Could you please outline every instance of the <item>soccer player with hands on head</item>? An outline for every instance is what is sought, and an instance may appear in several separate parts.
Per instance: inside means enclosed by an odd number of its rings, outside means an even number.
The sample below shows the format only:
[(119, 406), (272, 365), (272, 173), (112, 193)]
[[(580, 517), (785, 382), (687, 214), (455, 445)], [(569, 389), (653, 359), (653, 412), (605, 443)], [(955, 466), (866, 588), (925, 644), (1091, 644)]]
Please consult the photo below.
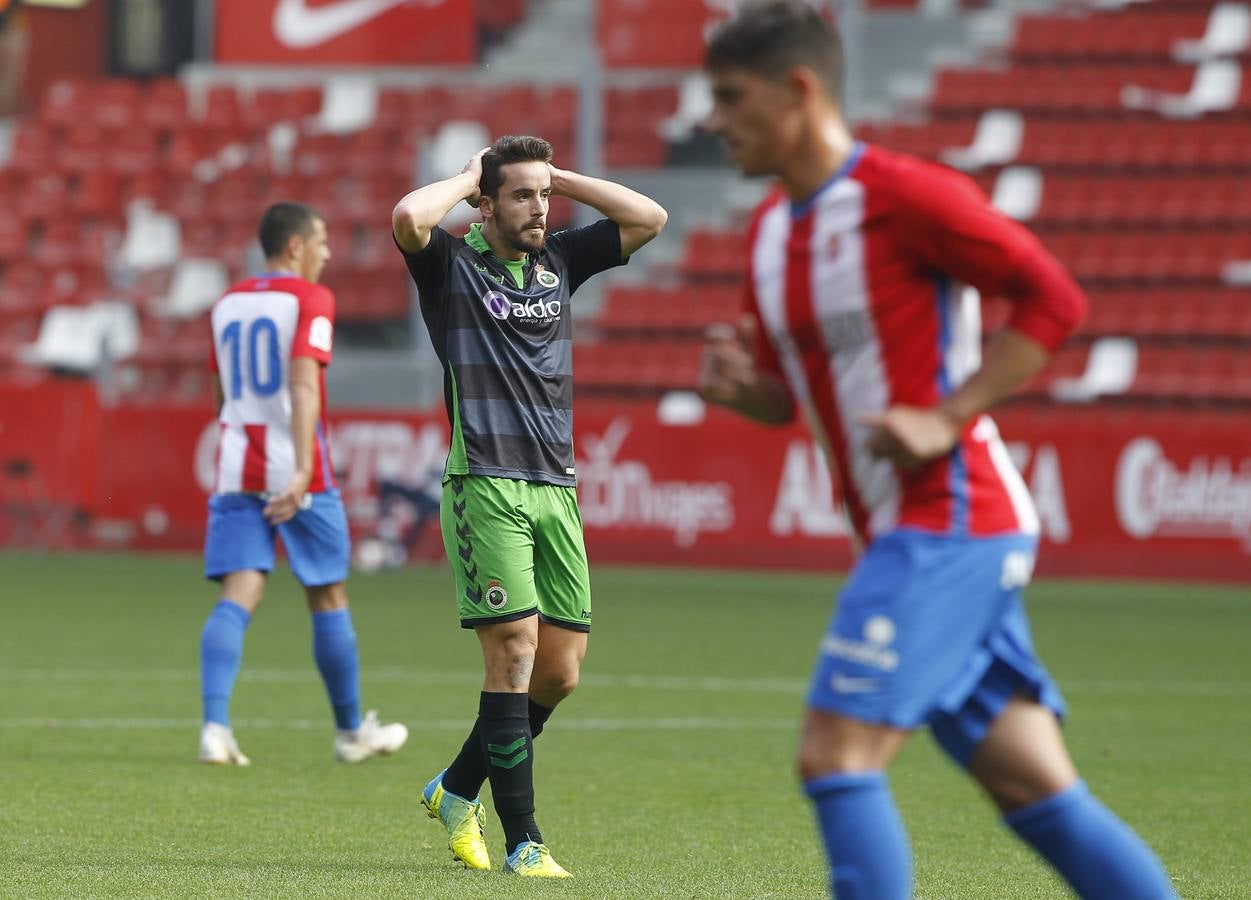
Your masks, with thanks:
[[(445, 372), (444, 394), (452, 436), (442, 492), (441, 523), (462, 627), (476, 631), (486, 669), (476, 722), (454, 761), (423, 788), (422, 803), (447, 828), (452, 855), (470, 869), (490, 869), (479, 790), (487, 779), (506, 839), (505, 871), (529, 877), (568, 877), (569, 873), (552, 858), (535, 821), (533, 774), (534, 742), (555, 707), (576, 688), (591, 624), (589, 575), (577, 499), (572, 434), (572, 295), (590, 276), (622, 264), (663, 229), (668, 215), (656, 202), (621, 185), (554, 167), (550, 143), (540, 138), (508, 136), (475, 155), (460, 174), (409, 193), (393, 209), (393, 235), (419, 292), (420, 309)], [(548, 203), (557, 194), (594, 208), (605, 217), (589, 226), (547, 234)], [(482, 218), (462, 240), (454, 238), (438, 224), (462, 199), (481, 210)]]
[(303, 204), (279, 203), (266, 210), (259, 229), (268, 272), (233, 286), (213, 307), (211, 359), (220, 430), (215, 490), (210, 499), (205, 551), (205, 575), (220, 583), (220, 598), (203, 626), (200, 650), (203, 709), (199, 759), (208, 764), (249, 765), (230, 728), (229, 702), (242, 657), (245, 631), (260, 602), (275, 559), (275, 538), (281, 538), (293, 572), (304, 588), (312, 623), (314, 659), (326, 688), (335, 719), (334, 756), (346, 764), (397, 751), (408, 738), (405, 725), (380, 723), (375, 712), (360, 716), (357, 644), (345, 589), (350, 549), (346, 516), (331, 466), (326, 436), (324, 368), (331, 362), (335, 311), (333, 294), (317, 282), (330, 255), (326, 224), (320, 215)]
[[(1083, 898), (1162, 900), (1176, 896), (1167, 874), (1146, 843), (1092, 795), (1078, 775), (1060, 733), (1063, 698), (1033, 648), (1021, 594), (1032, 573), (1039, 519), (987, 411), (1040, 370), (1084, 315), (1085, 299), (1073, 281), (1027, 230), (998, 213), (968, 179), (946, 169), (853, 140), (841, 113), (841, 46), (837, 34), (810, 4), (795, 0), (748, 3), (710, 39), (706, 60), (715, 103), (709, 126), (723, 138), (737, 167), (748, 176), (774, 176), (779, 185), (758, 208), (750, 228), (745, 310), (742, 321), (709, 334), (701, 378), (704, 397), (765, 423), (791, 422), (801, 411), (828, 453), (861, 551), (822, 643), (807, 702), (797, 766), (819, 822), (837, 900), (906, 900), (912, 893), (912, 854), (884, 772), (914, 730), (927, 725), (942, 749), (982, 787), (1008, 824)], [(982, 349), (976, 296), (963, 285), (1013, 302), (1012, 320)]]

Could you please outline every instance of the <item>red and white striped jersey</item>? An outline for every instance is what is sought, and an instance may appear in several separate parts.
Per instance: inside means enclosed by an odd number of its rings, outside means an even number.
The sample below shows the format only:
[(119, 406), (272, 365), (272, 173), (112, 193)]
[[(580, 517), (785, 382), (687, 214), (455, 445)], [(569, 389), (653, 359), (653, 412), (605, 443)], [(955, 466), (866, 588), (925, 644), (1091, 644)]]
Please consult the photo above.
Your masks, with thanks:
[[(968, 425), (953, 453), (910, 473), (871, 455), (865, 443), (871, 432), (857, 417), (898, 404), (932, 408), (980, 366), (980, 303), (971, 285), (988, 295), (1019, 299), (1011, 324), (1054, 350), (1076, 321), (1072, 307), (1082, 308), (1082, 294), (1027, 230), (998, 213), (970, 181), (953, 171), (859, 143), (842, 169), (808, 201), (797, 205), (777, 191), (758, 208), (751, 228), (747, 310), (759, 323), (759, 364), (783, 378), (838, 473), (850, 521), (863, 544), (898, 527), (977, 535), (1038, 531), (1038, 520), (1029, 494), (989, 416), (982, 416)], [(1058, 287), (1059, 300), (1041, 300), (1034, 284), (1021, 288), (1022, 275), (1047, 269), (1039, 283)]]
[(334, 324), (334, 297), (328, 289), (284, 272), (251, 278), (233, 286), (211, 309), (212, 343), (210, 366), (219, 379), (224, 400), (219, 416), (220, 434), (215, 492), (220, 493), (248, 492), (267, 493), (282, 491), (294, 475), (295, 457), (291, 423), (290, 362), (296, 357), (311, 357), (323, 365), (320, 378), (321, 414), (315, 428), (314, 471), (308, 490), (315, 493), (336, 487), (326, 439), (324, 367), (331, 361)]

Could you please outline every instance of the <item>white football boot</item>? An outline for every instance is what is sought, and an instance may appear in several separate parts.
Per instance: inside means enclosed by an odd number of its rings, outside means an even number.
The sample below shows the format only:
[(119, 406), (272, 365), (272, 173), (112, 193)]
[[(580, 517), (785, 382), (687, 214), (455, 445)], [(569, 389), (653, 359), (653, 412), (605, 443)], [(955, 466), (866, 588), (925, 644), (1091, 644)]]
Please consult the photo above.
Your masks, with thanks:
[(218, 765), (250, 766), (250, 759), (242, 753), (230, 728), (215, 722), (205, 722), (200, 733), (199, 761), (206, 764)]
[(380, 724), (376, 710), (370, 710), (365, 715), (357, 729), (353, 731), (337, 730), (334, 742), (334, 755), (338, 761), (346, 763), (358, 763), (377, 755), (389, 755), (399, 750), (405, 743), (408, 737), (408, 729), (401, 723)]

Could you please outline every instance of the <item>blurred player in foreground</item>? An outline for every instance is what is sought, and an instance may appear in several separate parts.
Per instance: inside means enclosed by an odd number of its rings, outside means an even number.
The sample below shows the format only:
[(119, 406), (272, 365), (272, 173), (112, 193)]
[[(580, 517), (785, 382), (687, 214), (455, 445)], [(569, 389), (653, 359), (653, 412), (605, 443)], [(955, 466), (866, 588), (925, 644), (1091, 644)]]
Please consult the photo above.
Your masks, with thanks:
[(328, 692), (335, 719), (334, 755), (348, 764), (398, 750), (408, 738), (403, 724), (380, 724), (372, 711), (362, 719), (359, 704), (357, 646), (345, 589), (350, 547), (345, 513), (331, 468), (326, 438), (324, 368), (331, 361), (335, 310), (333, 294), (316, 283), (329, 256), (325, 221), (308, 206), (282, 202), (268, 209), (260, 222), (260, 240), (269, 271), (232, 287), (213, 307), (211, 368), (219, 376), (214, 385), (219, 410), (220, 438), (215, 491), (210, 500), (205, 552), (205, 576), (221, 582), (220, 599), (206, 620), (200, 641), (204, 724), (200, 741), (200, 760), (207, 763), (249, 765), (232, 734), (228, 712), (231, 690), (240, 666), (245, 629), (259, 604), (275, 557), (275, 536), (280, 536), (294, 573), (305, 589), (313, 630), (313, 655)]
[[(410, 193), (397, 204), (393, 216), (394, 236), (419, 292), (422, 313), (445, 371), (445, 400), (453, 435), (443, 483), (441, 521), (462, 627), (475, 629), (483, 653), (485, 676), (477, 721), (457, 757), (423, 789), (423, 805), (447, 827), (452, 854), (470, 869), (490, 869), (478, 791), (487, 778), (506, 837), (505, 871), (533, 877), (569, 877), (547, 849), (534, 819), (533, 742), (554, 708), (576, 688), (592, 621), (589, 576), (576, 494), (572, 428), (572, 294), (591, 276), (621, 264), (662, 230), (668, 216), (657, 203), (620, 185), (554, 168), (550, 143), (536, 137), (503, 137), (468, 163), (461, 174)], [(597, 209), (605, 218), (591, 225), (546, 235), (549, 196), (559, 194)], [(461, 241), (437, 225), (462, 199), (481, 209), (483, 219)]]
[[(1084, 898), (1143, 900), (1175, 896), (1165, 871), (1142, 840), (1094, 797), (1080, 780), (1060, 734), (1063, 699), (1033, 649), (1021, 594), (1032, 572), (1039, 525), (1031, 500), (986, 412), (1039, 370), (1084, 314), (1085, 300), (1077, 286), (1026, 230), (997, 213), (967, 179), (939, 167), (854, 141), (840, 114), (841, 47), (834, 31), (805, 3), (776, 0), (746, 7), (711, 39), (706, 57), (715, 103), (711, 124), (744, 174), (777, 176), (780, 186), (759, 206), (749, 233), (746, 313), (737, 331), (710, 336), (702, 377), (703, 396), (765, 423), (787, 423), (802, 410), (839, 474), (845, 502), (863, 552), (841, 594), (816, 664), (797, 762), (804, 785), (817, 811), (838, 900), (902, 900), (912, 893), (910, 846), (884, 773), (913, 730), (927, 724), (941, 747), (983, 787), (1016, 834), (1034, 848)], [(992, 339), (982, 360), (976, 298), (962, 291), (961, 282), (1014, 302), (1011, 323)]]

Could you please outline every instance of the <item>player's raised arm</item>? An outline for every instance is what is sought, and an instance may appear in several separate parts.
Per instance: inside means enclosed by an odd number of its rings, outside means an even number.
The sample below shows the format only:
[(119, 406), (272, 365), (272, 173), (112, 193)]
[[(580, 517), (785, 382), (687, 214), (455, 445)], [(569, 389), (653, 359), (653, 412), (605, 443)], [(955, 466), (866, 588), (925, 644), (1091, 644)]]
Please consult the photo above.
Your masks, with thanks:
[(592, 207), (617, 224), (620, 230), (622, 258), (627, 258), (659, 234), (667, 222), (668, 214), (662, 206), (650, 198), (620, 184), (557, 168), (550, 165), (552, 192)]
[(396, 241), (405, 253), (419, 254), (429, 244), (431, 231), (462, 199), (477, 207), (479, 197), (479, 184), (482, 172), (481, 158), (488, 148), (484, 148), (475, 155), (457, 175), (410, 192), (397, 203), (392, 214), (393, 232)]

